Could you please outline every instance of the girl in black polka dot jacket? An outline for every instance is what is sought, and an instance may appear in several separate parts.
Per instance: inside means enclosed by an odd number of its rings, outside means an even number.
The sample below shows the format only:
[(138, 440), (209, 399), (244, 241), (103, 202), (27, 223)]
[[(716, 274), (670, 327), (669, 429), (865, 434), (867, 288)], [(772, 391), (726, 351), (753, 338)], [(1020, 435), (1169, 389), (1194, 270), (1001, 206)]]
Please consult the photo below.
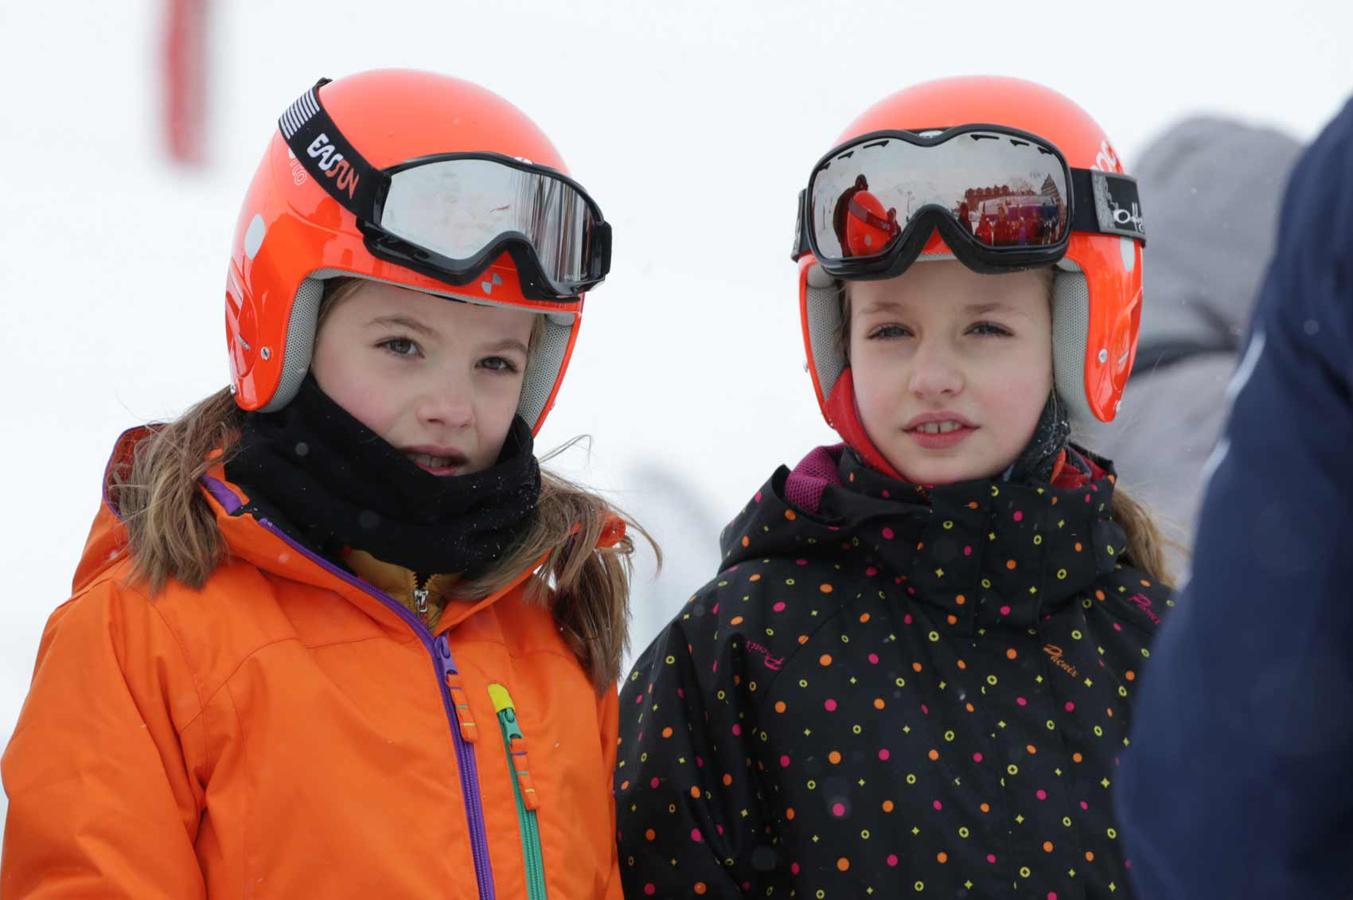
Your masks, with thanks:
[(1001, 898), (1065, 900), (1132, 896), (1110, 797), (1129, 727), (1134, 691), (1168, 600), (1159, 535), (1142, 509), (1117, 489), (1111, 464), (1068, 442), (1071, 413), (1112, 419), (1135, 352), (1144, 236), (1136, 190), (1098, 126), (1072, 102), (1043, 87), (1009, 79), (965, 78), (928, 83), (893, 95), (864, 113), (814, 170), (803, 199), (798, 250), (802, 314), (811, 372), (824, 413), (846, 443), (814, 450), (792, 470), (781, 467), (723, 533), (723, 567), (642, 654), (625, 685), (616, 787), (621, 865), (628, 897)]

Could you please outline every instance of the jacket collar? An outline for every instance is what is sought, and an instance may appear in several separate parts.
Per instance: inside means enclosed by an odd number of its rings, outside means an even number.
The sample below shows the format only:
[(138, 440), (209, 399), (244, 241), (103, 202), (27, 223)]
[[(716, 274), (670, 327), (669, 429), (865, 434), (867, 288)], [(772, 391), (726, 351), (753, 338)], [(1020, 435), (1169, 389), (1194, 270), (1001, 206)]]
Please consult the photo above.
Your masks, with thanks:
[[(386, 619), (393, 615), (406, 621), (418, 619), (417, 615), (375, 585), (320, 555), (265, 517), (259, 516), (242, 487), (226, 480), (223, 467), (217, 465), (202, 478), (203, 491), (215, 511), (218, 525), (232, 555), (245, 560), (269, 573), (338, 592), (373, 614)], [(492, 605), (520, 588), (546, 560), (543, 556), (501, 589), (479, 600), (448, 603), (433, 632), (437, 634), (450, 629), (478, 611)], [(393, 600), (398, 609), (391, 605), (387, 600)]]
[(839, 446), (815, 449), (793, 472), (782, 468), (725, 533), (726, 565), (753, 558), (822, 556), (845, 569), (856, 568), (859, 575), (904, 590), (908, 596), (940, 609), (951, 622), (971, 628), (997, 626), (1027, 627), (1062, 606), (1113, 569), (1126, 541), (1123, 531), (1112, 519), (1113, 472), (1109, 463), (1074, 449), (1056, 484), (1017, 483), (980, 480), (926, 489), (893, 479), (864, 463), (857, 454)]

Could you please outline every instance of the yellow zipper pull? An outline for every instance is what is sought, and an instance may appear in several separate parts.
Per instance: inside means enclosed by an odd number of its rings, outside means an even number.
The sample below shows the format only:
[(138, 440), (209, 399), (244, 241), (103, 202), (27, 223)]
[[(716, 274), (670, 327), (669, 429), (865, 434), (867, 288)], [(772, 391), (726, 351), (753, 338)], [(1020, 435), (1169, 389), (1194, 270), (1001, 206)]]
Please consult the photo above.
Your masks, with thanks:
[(500, 684), (490, 684), (488, 689), (508, 746), (513, 772), (516, 778), (521, 792), (523, 804), (528, 810), (539, 810), (540, 802), (530, 774), (530, 769), (525, 738), (517, 720), (515, 707), (506, 688)]

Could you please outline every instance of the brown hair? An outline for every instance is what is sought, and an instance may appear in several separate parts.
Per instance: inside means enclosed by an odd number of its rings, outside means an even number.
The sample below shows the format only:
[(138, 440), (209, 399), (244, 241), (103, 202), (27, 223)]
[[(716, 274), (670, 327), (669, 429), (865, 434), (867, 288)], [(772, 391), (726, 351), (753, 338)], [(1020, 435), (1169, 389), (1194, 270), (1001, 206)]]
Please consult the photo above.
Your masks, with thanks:
[[(1166, 548), (1183, 549), (1182, 545), (1166, 537), (1147, 507), (1132, 497), (1119, 484), (1115, 483), (1111, 509), (1112, 517), (1126, 533), (1127, 544), (1122, 557), (1124, 561), (1143, 571), (1153, 581), (1167, 585), (1173, 584)], [(847, 282), (841, 282), (840, 298), (841, 308), (841, 321), (834, 337), (839, 350), (848, 361), (849, 355), (851, 300)], [(1049, 299), (1051, 295), (1053, 273), (1049, 267), (1048, 278)]]
[[(620, 519), (648, 540), (661, 564), (660, 550), (648, 532), (598, 494), (543, 470), (540, 496), (527, 532), (513, 549), (495, 562), (491, 570), (458, 586), (466, 599), (479, 599), (501, 590), (542, 557), (546, 560), (528, 586), (528, 597), (550, 605), (553, 617), (599, 693), (617, 680), (629, 637), (628, 599), (634, 542), (628, 534), (608, 548), (597, 545), (612, 519)], [(154, 595), (172, 578), (198, 590), (228, 553), (212, 512), (199, 488), (199, 479), (212, 467), (229, 458), (237, 443), (244, 415), (227, 388), (201, 401), (172, 422), (154, 425), (136, 445), (131, 461), (112, 470), (110, 495), (127, 529), (136, 578), (145, 582)], [(319, 321), (350, 291), (344, 284), (356, 279), (340, 279), (329, 285)]]

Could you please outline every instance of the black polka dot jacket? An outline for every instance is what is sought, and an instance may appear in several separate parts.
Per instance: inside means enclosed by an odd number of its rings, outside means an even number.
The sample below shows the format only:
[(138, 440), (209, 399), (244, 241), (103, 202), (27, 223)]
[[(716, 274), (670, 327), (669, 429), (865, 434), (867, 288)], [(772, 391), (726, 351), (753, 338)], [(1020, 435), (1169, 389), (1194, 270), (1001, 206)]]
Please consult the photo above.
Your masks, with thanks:
[(782, 467), (725, 530), (723, 571), (699, 592), (639, 658), (623, 689), (616, 789), (620, 859), (627, 897), (918, 898), (1126, 898), (1132, 895), (1109, 795), (1129, 729), (1132, 697), (1170, 593), (1121, 560), (1126, 537), (1109, 512), (1115, 478), (1109, 465), (1073, 448), (1054, 486), (978, 481), (924, 490), (869, 470), (849, 449), (818, 448), (792, 472)]

